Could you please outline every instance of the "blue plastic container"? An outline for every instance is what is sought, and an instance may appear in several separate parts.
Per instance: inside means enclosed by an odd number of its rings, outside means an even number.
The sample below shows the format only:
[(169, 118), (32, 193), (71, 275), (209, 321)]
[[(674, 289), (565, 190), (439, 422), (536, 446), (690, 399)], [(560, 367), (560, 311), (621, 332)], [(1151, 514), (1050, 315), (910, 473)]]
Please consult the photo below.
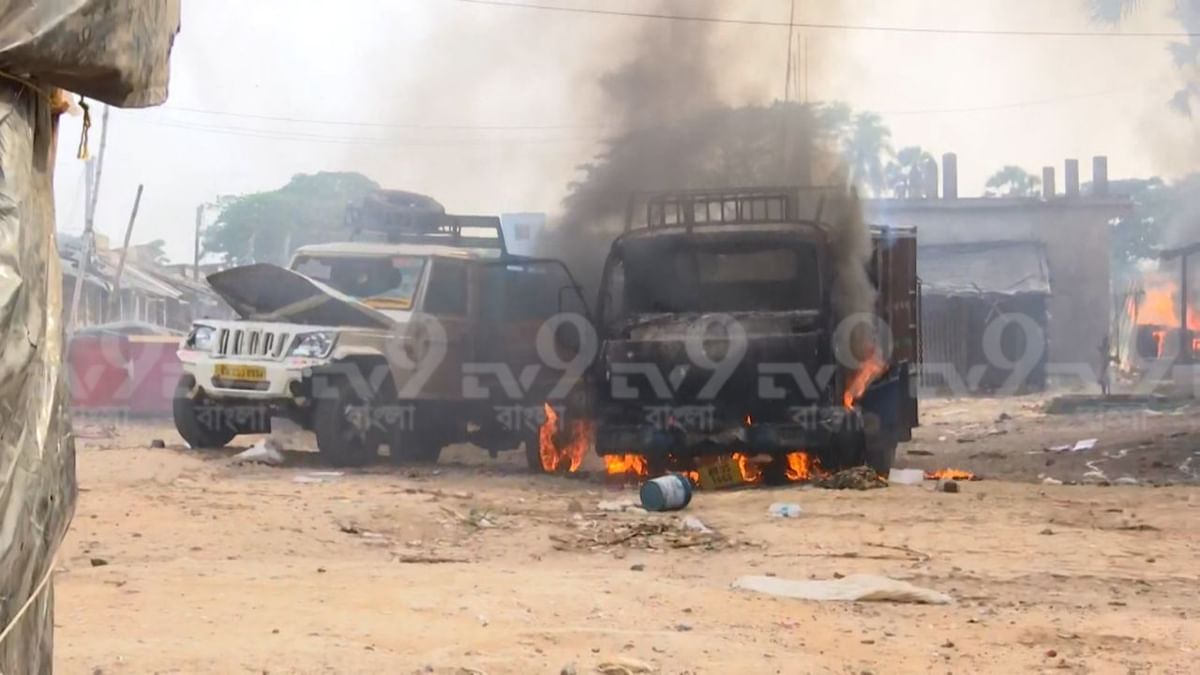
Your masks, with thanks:
[(675, 474), (669, 474), (644, 482), (640, 489), (640, 498), (642, 506), (648, 511), (671, 511), (684, 509), (690, 502), (693, 494), (693, 488), (689, 479), (683, 475)]

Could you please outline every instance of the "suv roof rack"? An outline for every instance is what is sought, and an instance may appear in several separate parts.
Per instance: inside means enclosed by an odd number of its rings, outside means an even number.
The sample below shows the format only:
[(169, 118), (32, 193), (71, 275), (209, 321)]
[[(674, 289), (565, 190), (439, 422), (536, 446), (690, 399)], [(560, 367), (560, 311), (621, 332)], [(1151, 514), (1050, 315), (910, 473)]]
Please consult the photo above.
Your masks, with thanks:
[(391, 243), (404, 243), (451, 246), (461, 248), (489, 249), (498, 251), (502, 257), (508, 254), (500, 219), (493, 216), (467, 216), (447, 214), (443, 206), (432, 198), (415, 193), (400, 191), (380, 190), (368, 194), (357, 204), (348, 205), (345, 212), (345, 224), (350, 228), (352, 241), (362, 238), (381, 239)]
[[(679, 226), (756, 224), (800, 222), (804, 219), (799, 212), (800, 196), (802, 192), (827, 193), (836, 189), (831, 186), (793, 186), (787, 187), (734, 188), (665, 191), (646, 193), (636, 193), (631, 197), (626, 216), (625, 232), (634, 229)], [(644, 201), (644, 221), (637, 218), (639, 206)], [(819, 222), (822, 208), (819, 204), (813, 220)]]

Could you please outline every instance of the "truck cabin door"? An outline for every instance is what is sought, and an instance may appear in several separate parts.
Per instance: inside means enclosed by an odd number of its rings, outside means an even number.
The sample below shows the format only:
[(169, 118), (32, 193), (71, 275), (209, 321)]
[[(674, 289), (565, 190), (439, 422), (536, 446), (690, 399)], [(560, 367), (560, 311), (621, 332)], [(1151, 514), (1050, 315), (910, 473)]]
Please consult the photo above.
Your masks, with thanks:
[[(567, 373), (574, 371), (563, 366), (585, 358), (590, 362), (591, 356), (583, 353), (588, 343), (593, 344), (588, 308), (574, 279), (562, 262), (551, 260), (521, 260), (486, 264), (480, 268), (482, 274), (479, 337), (476, 342), (476, 361), (498, 375), (485, 378), (494, 405), (536, 406), (546, 402)], [(577, 366), (580, 375), (588, 363)], [(507, 384), (496, 378), (508, 379)]]

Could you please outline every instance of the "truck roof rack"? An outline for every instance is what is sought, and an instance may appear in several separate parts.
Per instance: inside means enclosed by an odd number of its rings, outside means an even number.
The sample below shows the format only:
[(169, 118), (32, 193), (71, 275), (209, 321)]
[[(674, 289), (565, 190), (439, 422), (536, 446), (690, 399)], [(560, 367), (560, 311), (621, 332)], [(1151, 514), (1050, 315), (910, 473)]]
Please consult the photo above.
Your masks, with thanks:
[[(626, 216), (626, 231), (639, 228), (705, 225), (728, 225), (799, 222), (805, 219), (799, 212), (801, 192), (827, 193), (836, 189), (830, 186), (788, 187), (736, 188), (664, 191), (649, 193), (636, 193), (631, 197)], [(644, 203), (644, 220), (638, 218), (638, 212)], [(818, 206), (815, 220), (819, 220), (821, 211)]]
[(432, 198), (415, 193), (401, 191), (381, 190), (367, 194), (359, 203), (347, 205), (344, 221), (351, 231), (351, 240), (368, 239), (382, 240), (392, 243), (402, 243), (450, 246), (458, 248), (489, 249), (497, 251), (502, 256), (508, 255), (500, 218), (492, 216), (467, 216), (447, 214), (443, 206)]

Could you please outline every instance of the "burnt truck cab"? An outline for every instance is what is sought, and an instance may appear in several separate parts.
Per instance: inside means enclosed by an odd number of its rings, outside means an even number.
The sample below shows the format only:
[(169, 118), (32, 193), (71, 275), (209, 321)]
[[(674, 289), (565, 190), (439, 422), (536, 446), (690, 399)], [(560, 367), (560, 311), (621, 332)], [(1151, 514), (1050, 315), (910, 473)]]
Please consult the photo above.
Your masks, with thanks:
[[(777, 458), (800, 450), (815, 455), (826, 469), (866, 463), (886, 475), (899, 441), (909, 439), (916, 420), (916, 401), (910, 385), (915, 362), (916, 288), (914, 233), (872, 228), (874, 254), (867, 274), (880, 291), (877, 316), (886, 323), (901, 320), (901, 330), (879, 340), (889, 357), (861, 396), (848, 400), (847, 388), (857, 369), (843, 365), (836, 350), (837, 323), (832, 298), (835, 270), (831, 252), (830, 225), (798, 217), (796, 193), (788, 190), (724, 190), (664, 193), (646, 198), (645, 220), (635, 226), (632, 207), (626, 231), (614, 241), (603, 271), (596, 318), (601, 347), (592, 377), (597, 452), (602, 455), (642, 455), (654, 470), (688, 469), (697, 457), (735, 452)], [(904, 266), (897, 271), (896, 242), (902, 240)]]

